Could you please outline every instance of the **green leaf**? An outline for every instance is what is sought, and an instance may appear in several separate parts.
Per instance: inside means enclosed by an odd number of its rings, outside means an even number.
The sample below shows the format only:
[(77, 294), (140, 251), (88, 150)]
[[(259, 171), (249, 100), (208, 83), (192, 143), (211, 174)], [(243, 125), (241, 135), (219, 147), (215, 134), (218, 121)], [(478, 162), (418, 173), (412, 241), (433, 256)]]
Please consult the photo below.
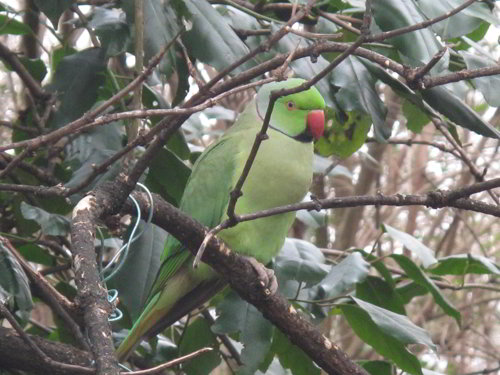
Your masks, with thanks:
[[(500, 100), (498, 93), (500, 89), (500, 78), (497, 74), (492, 76), (482, 77), (473, 79), (474, 84), (479, 91), (484, 95), (485, 99), (491, 106), (498, 107), (500, 106)], [(478, 69), (492, 66), (497, 65), (497, 63), (486, 58), (480, 56), (474, 55), (464, 51), (459, 52), (464, 59), (467, 65), (467, 69)]]
[(28, 25), (18, 21), (4, 14), (0, 14), (0, 35), (8, 34), (17, 35), (22, 35), (33, 34), (33, 32)]
[(422, 132), (423, 127), (431, 121), (428, 115), (420, 108), (409, 101), (405, 99), (403, 106), (403, 112), (407, 120), (407, 125), (406, 123), (407, 128), (413, 132), (418, 134)]
[(51, 1), (43, 0), (34, 0), (36, 6), (48, 17), (55, 29), (57, 29), (60, 16), (76, 2), (76, 0), (49, 0)]
[[(432, 58), (442, 47), (434, 34), (431, 30), (425, 28), (395, 37), (388, 40), (388, 42), (394, 45), (402, 55), (404, 61), (414, 67), (423, 65), (430, 61)], [(381, 30), (388, 31), (420, 23), (426, 20), (419, 11), (414, 1), (408, 0), (380, 0), (373, 3), (374, 20)], [(434, 68), (432, 71), (439, 72), (447, 67), (448, 63), (447, 59), (442, 59)]]
[(239, 340), (243, 343), (244, 347), (241, 353), (241, 359), (244, 364), (238, 373), (245, 374), (253, 374), (265, 359), (271, 346), (271, 341), (273, 329), (272, 324), (266, 319), (262, 315), (254, 306), (241, 299), (234, 291), (230, 291), (225, 297), (217, 306), (217, 311), (219, 315), (215, 323), (212, 327), (212, 331), (218, 334), (239, 333)]
[(157, 273), (161, 264), (160, 259), (168, 233), (154, 224), (146, 224), (142, 221), (137, 231), (145, 230), (139, 238), (130, 245), (129, 253), (121, 269), (108, 282), (108, 286), (119, 290), (120, 302), (126, 306), (132, 320), (135, 321), (141, 312)]
[(394, 239), (400, 242), (413, 253), (421, 260), (424, 267), (426, 268), (437, 262), (437, 260), (434, 256), (434, 251), (429, 248), (421, 242), (414, 237), (404, 232), (398, 230), (386, 224), (383, 224), (386, 233)]
[[(179, 355), (181, 356), (189, 354), (204, 347), (209, 347), (218, 348), (218, 342), (216, 337), (212, 332), (206, 320), (200, 318), (197, 319), (187, 327), (179, 347)], [(217, 349), (216, 350), (203, 354), (182, 364), (182, 370), (189, 375), (207, 375), (220, 364), (221, 360)]]
[(33, 243), (28, 243), (17, 248), (19, 252), (27, 261), (40, 264), (47, 266), (54, 266), (56, 262), (55, 261), (55, 257), (51, 256), (48, 251), (43, 249), (39, 246)]
[(276, 330), (273, 338), (272, 349), (277, 355), (282, 366), (286, 369), (290, 369), (293, 375), (318, 375), (322, 372), (314, 363), (309, 356), (304, 353), (301, 349), (290, 342), (289, 339), (278, 330)]
[[(497, 26), (499, 22), (489, 9), (486, 3), (476, 2), (451, 17), (432, 25), (432, 29), (440, 36), (445, 39), (453, 38), (468, 34), (478, 28), (484, 20)], [(428, 0), (421, 0), (416, 3), (425, 16), (430, 19), (440, 16), (463, 4), (462, 0), (444, 0), (440, 1)]]
[[(122, 140), (124, 132), (120, 122), (113, 122), (103, 127), (99, 127), (92, 130), (87, 133), (83, 133), (74, 138), (65, 148), (67, 156), (65, 161), (72, 167), (73, 173), (71, 178), (64, 186), (70, 188), (78, 185), (86, 179), (90, 174), (94, 172), (96, 166), (101, 164), (122, 148)], [(116, 177), (121, 167), (119, 163), (114, 163), (106, 172), (95, 179), (84, 191), (90, 190), (100, 182), (107, 181)], [(71, 197), (73, 201), (79, 199), (80, 193)]]
[[(199, 60), (214, 67), (216, 70), (220, 71), (249, 52), (247, 46), (242, 42), (229, 25), (226, 19), (218, 12), (205, 0), (186, 0), (185, 3), (189, 11), (192, 15), (193, 28), (182, 36), (185, 45), (189, 48), (189, 52)], [(232, 73), (237, 73), (247, 69), (254, 65), (251, 60), (235, 69)]]
[(473, 131), (478, 134), (493, 138), (500, 139), (500, 132), (482, 119), (479, 115), (452, 93), (443, 86), (433, 87), (433, 88), (421, 91), (421, 94), (424, 100), (432, 107), (447, 117), (456, 124), (462, 127)]
[(108, 9), (103, 7), (95, 7), (92, 17), (88, 24), (92, 28), (93, 28), (100, 41), (102, 47), (106, 52), (106, 56), (115, 56), (126, 51), (127, 44), (129, 43), (130, 37), (130, 30), (126, 20), (125, 13), (117, 8)]
[(370, 345), (373, 349), (386, 358), (391, 360), (403, 370), (413, 375), (422, 375), (421, 367), (417, 358), (407, 350), (402, 342), (382, 330), (372, 319), (368, 312), (359, 306), (348, 304), (342, 304), (339, 307), (353, 330), (363, 341)]
[(321, 281), (319, 289), (319, 298), (334, 298), (344, 294), (353, 288), (355, 284), (363, 281), (369, 273), (370, 265), (363, 258), (359, 252), (353, 252), (338, 264), (332, 267), (327, 276)]
[(97, 92), (99, 87), (104, 83), (105, 79), (106, 60), (102, 49), (98, 48), (90, 48), (65, 57), (62, 60), (58, 65), (51, 83), (47, 88), (51, 91), (57, 93), (57, 97), (60, 102), (58, 109), (51, 119), (51, 126), (58, 128), (78, 118), (93, 106), (97, 98)]
[(379, 274), (383, 277), (385, 281), (391, 288), (395, 288), (396, 285), (394, 280), (392, 277), (391, 273), (383, 262), (383, 258), (381, 259), (370, 253), (368, 253), (362, 249), (355, 249), (355, 251), (360, 253), (370, 264), (373, 267), (377, 270)]
[(32, 309), (33, 305), (31, 293), (29, 285), (29, 280), (22, 267), (14, 256), (10, 252), (6, 245), (0, 238), (0, 303), (4, 304), (7, 300), (11, 308), (18, 307), (23, 313), (23, 318), (27, 318), (28, 312)]
[(393, 254), (391, 256), (405, 272), (407, 276), (420, 285), (428, 290), (433, 296), (436, 302), (443, 310), (446, 314), (454, 318), (460, 326), (461, 315), (446, 298), (439, 289), (427, 275), (414, 263), (408, 258), (402, 255)]
[(406, 315), (404, 306), (404, 302), (398, 293), (389, 284), (379, 277), (369, 276), (362, 282), (356, 285), (356, 297), (373, 304), (401, 315)]
[(358, 364), (362, 366), (369, 373), (373, 375), (392, 375), (393, 373), (392, 366), (389, 362), (385, 361), (376, 360), (370, 361), (366, 361), (362, 360), (364, 361), (359, 361)]
[(398, 314), (382, 308), (357, 298), (351, 297), (356, 303), (360, 307), (369, 314), (374, 323), (385, 333), (393, 337), (404, 344), (421, 344), (425, 345), (436, 352), (437, 348), (427, 332), (414, 324), (404, 315)]
[(279, 279), (294, 280), (306, 283), (306, 287), (317, 283), (322, 280), (331, 268), (325, 264), (325, 259), (321, 251), (311, 243), (303, 240), (287, 238), (279, 254), (275, 259), (274, 268)]
[(169, 150), (164, 148), (161, 149), (153, 160), (148, 171), (145, 183), (151, 190), (151, 191), (159, 194), (166, 200), (174, 205), (178, 206), (183, 195), (184, 189), (191, 172), (190, 168), (188, 167), (174, 154)]
[(430, 272), (437, 275), (454, 275), (477, 274), (489, 274), (500, 275), (500, 267), (495, 264), (495, 262), (483, 256), (470, 254), (458, 254), (438, 259), (438, 263), (428, 270)]
[(53, 214), (49, 213), (42, 209), (37, 207), (32, 206), (22, 201), (20, 208), (24, 218), (35, 221), (39, 224), (44, 235), (60, 236), (64, 236), (68, 234), (70, 229), (70, 221), (65, 217), (61, 215)]
[(331, 75), (330, 83), (340, 89), (335, 96), (342, 109), (348, 112), (356, 110), (370, 115), (374, 126), (375, 135), (380, 140), (385, 140), (389, 138), (391, 134), (391, 128), (385, 123), (386, 109), (376, 90), (376, 79), (360, 61), (356, 56), (349, 56), (337, 66)]
[[(176, 7), (171, 5), (177, 1), (168, 1), (146, 0), (144, 2), (144, 54), (145, 64), (165, 47), (169, 43), (173, 40), (175, 36), (180, 30), (180, 22), (181, 18), (176, 13)], [(159, 71), (169, 77), (174, 70), (175, 66), (175, 54), (173, 46), (165, 55), (159, 65)], [(129, 26), (130, 30), (134, 30), (134, 0), (125, 0), (122, 7), (127, 15), (126, 19)], [(135, 35), (133, 31), (131, 35)]]
[(422, 296), (428, 293), (428, 290), (424, 287), (415, 282), (411, 282), (401, 286), (397, 287), (396, 290), (397, 292), (401, 297), (404, 303), (404, 304), (408, 304), (413, 298), (418, 296)]

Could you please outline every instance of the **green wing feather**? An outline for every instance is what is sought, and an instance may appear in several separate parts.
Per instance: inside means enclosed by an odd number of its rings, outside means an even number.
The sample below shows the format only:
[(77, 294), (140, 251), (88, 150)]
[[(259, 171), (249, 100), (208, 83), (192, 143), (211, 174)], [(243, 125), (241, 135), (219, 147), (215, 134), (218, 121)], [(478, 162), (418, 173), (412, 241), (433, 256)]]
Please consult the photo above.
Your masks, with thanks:
[[(203, 264), (196, 270), (191, 269), (192, 255), (174, 236), (169, 236), (166, 242), (164, 251), (162, 255), (162, 264), (152, 287), (144, 310), (133, 326), (129, 334), (117, 350), (117, 357), (121, 360), (126, 358), (144, 336), (150, 336), (158, 332), (161, 326), (171, 324), (168, 314), (163, 314), (164, 311), (156, 312), (162, 305), (170, 304), (165, 310), (172, 310), (176, 301), (181, 299), (184, 294), (191, 295), (189, 303), (178, 303), (182, 311), (172, 313), (178, 319), (191, 310), (208, 299), (224, 285), (218, 281), (214, 272), (207, 266)], [(232, 154), (237, 146), (238, 138), (225, 137), (205, 151), (199, 158), (194, 166), (179, 208), (207, 227), (213, 227), (221, 222), (227, 206), (235, 172), (234, 159), (227, 156)], [(161, 293), (170, 287), (169, 283), (175, 283), (180, 284), (177, 289), (186, 293), (173, 293), (168, 296)], [(189, 274), (193, 274), (191, 278), (199, 279), (194, 285), (187, 280), (183, 283), (177, 280), (184, 276), (188, 279)], [(199, 301), (193, 293), (193, 289), (200, 290)], [(165, 324), (158, 324), (160, 319)], [(195, 301), (197, 305), (191, 306)]]

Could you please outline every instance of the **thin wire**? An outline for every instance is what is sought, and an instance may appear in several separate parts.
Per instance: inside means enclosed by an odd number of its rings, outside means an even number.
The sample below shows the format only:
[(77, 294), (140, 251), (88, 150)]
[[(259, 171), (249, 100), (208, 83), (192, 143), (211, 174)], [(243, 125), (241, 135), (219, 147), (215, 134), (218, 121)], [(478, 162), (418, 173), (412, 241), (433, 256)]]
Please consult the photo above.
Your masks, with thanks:
[(129, 251), (131, 244), (137, 240), (143, 235), (145, 231), (149, 229), (149, 225), (151, 222), (153, 214), (153, 200), (152, 195), (148, 188), (144, 185), (140, 183), (136, 184), (141, 187), (145, 191), (148, 196), (149, 204), (150, 209), (149, 210), (148, 217), (146, 221), (146, 225), (142, 229), (136, 236), (135, 233), (138, 229), (141, 218), (141, 212), (140, 207), (137, 201), (133, 196), (129, 196), (136, 208), (137, 216), (134, 226), (130, 234), (128, 242), (120, 248), (120, 250), (116, 253), (108, 264), (101, 272), (101, 276), (116, 263), (117, 259), (123, 254), (119, 262), (110, 274), (104, 277), (103, 280), (104, 283), (110, 279), (121, 269), (125, 262), (128, 256)]
[[(107, 267), (102, 268), (102, 252), (104, 248), (104, 236), (101, 230), (98, 227), (98, 231), (101, 239), (101, 250), (98, 264), (100, 272), (101, 281), (106, 287), (106, 282), (116, 275), (118, 271), (122, 268), (128, 256), (131, 244), (140, 238), (149, 227), (153, 216), (153, 198), (151, 193), (147, 187), (141, 183), (137, 183), (147, 194), (150, 207), (146, 223), (140, 232), (136, 234), (141, 220), (141, 212), (140, 207), (137, 201), (133, 196), (129, 195), (128, 199), (131, 199), (135, 206), (137, 214), (136, 219), (128, 240), (126, 244), (121, 247), (106, 266)], [(118, 290), (114, 289), (108, 289), (108, 300), (114, 307), (113, 311), (109, 314), (108, 319), (111, 322), (119, 320), (123, 317), (122, 311), (116, 307), (116, 301), (118, 297)], [(109, 275), (104, 276), (108, 269), (115, 266)], [(126, 370), (130, 371), (130, 370), (125, 367)]]
[[(138, 227), (140, 222), (141, 216), (140, 208), (136, 199), (131, 196), (129, 196), (136, 208), (137, 214), (137, 218), (135, 222), (127, 243), (121, 247), (101, 272), (102, 282), (105, 283), (112, 277), (116, 274), (118, 270), (122, 267), (126, 258), (127, 258), (130, 246), (138, 237), (134, 237), (136, 231)], [(108, 276), (104, 276), (107, 270), (114, 266), (117, 261), (120, 257), (123, 252), (124, 255), (116, 266)]]
[[(108, 321), (112, 322), (115, 321), (120, 320), (123, 316), (123, 314), (120, 309), (119, 309), (115, 307), (111, 313), (108, 317)], [(109, 291), (108, 289), (108, 300), (112, 305), (116, 306), (115, 300), (116, 301), (118, 297), (118, 290), (114, 289), (110, 289)]]

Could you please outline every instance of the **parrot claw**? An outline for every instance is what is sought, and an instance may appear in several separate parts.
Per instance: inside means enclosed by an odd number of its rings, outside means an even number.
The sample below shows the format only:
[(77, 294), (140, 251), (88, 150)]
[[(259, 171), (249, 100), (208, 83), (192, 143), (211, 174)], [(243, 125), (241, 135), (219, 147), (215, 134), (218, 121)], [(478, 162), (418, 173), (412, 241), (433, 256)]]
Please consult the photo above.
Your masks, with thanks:
[(277, 279), (273, 270), (267, 268), (262, 264), (252, 257), (245, 257), (251, 264), (253, 268), (258, 275), (260, 284), (264, 290), (264, 291), (267, 296), (271, 296), (275, 294), (278, 289), (278, 284)]

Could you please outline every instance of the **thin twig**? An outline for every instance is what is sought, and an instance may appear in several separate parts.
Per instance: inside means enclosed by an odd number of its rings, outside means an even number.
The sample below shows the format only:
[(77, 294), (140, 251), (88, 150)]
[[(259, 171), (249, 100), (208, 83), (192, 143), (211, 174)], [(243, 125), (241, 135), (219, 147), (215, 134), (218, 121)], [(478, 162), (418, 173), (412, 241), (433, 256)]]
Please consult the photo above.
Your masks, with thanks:
[(381, 41), (408, 33), (414, 31), (422, 29), (451, 17), (476, 2), (478, 0), (468, 0), (459, 6), (444, 14), (440, 16), (412, 25), (389, 31), (373, 35), (367, 38), (367, 42)]
[(0, 237), (0, 241), (3, 243), (4, 247), (8, 248), (10, 253), (17, 259), (41, 298), (45, 301), (62, 320), (71, 332), (77, 341), (80, 347), (85, 350), (89, 350), (88, 344), (75, 320), (71, 317), (70, 312), (74, 314), (76, 311), (76, 306), (54, 288), (41, 274), (34, 270), (18, 252), (6, 238)]
[(210, 347), (205, 347), (188, 354), (165, 363), (152, 368), (143, 370), (128, 372), (123, 372), (120, 374), (127, 375), (151, 375), (156, 374), (168, 368), (170, 368), (179, 364), (185, 362), (202, 354), (213, 351), (214, 349)]
[(21, 62), (16, 55), (7, 48), (4, 44), (0, 43), (0, 59), (4, 60), (19, 76), (24, 84), (30, 92), (35, 98), (43, 101), (49, 99), (51, 96), (51, 94), (42, 89), (40, 85), (31, 75)]
[(45, 354), (31, 339), (24, 331), (20, 325), (19, 325), (14, 317), (6, 307), (0, 301), (0, 315), (4, 316), (11, 325), (19, 335), (28, 345), (33, 351), (40, 360), (48, 366), (52, 368), (55, 368), (69, 372), (74, 372), (92, 374), (96, 373), (94, 369), (76, 365), (72, 365), (59, 362), (52, 359)]

